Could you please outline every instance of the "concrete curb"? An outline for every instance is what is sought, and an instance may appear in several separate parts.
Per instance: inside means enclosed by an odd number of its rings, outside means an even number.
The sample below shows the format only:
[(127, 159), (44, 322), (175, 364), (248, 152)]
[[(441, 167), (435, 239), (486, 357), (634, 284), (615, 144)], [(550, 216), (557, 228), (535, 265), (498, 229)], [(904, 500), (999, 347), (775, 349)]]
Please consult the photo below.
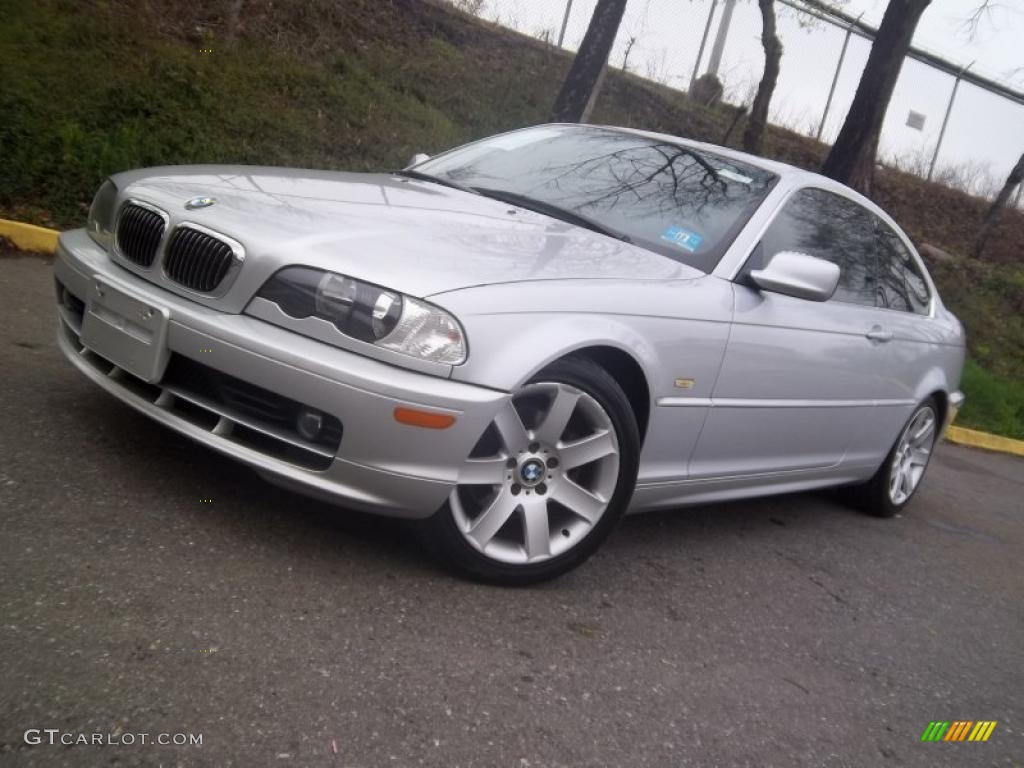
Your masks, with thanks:
[(947, 428), (946, 439), (956, 444), (1020, 456), (1024, 457), (1024, 441), (995, 435), (963, 427), (951, 426)]
[[(9, 239), (19, 248), (29, 251), (53, 253), (56, 249), (59, 232), (51, 229), (9, 220), (0, 219), (0, 235)], [(999, 436), (962, 427), (949, 426), (946, 433), (946, 439), (956, 444), (985, 449), (1024, 457), (1024, 441)]]
[(0, 219), (0, 236), (5, 237), (21, 250), (53, 254), (56, 249), (59, 232), (55, 230), (24, 223), (2, 219)]

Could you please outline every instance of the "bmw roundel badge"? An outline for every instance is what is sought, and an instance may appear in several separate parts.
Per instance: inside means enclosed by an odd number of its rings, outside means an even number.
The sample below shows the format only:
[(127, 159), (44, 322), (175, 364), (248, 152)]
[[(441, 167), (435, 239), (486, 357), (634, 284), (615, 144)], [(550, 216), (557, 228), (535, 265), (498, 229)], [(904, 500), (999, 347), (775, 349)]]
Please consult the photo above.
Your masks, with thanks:
[(544, 466), (539, 460), (531, 459), (522, 465), (520, 469), (520, 475), (523, 482), (529, 485), (535, 484), (541, 480), (544, 474)]
[(212, 205), (216, 202), (215, 198), (207, 196), (199, 196), (191, 199), (185, 203), (185, 208), (188, 210), (193, 210), (208, 207)]

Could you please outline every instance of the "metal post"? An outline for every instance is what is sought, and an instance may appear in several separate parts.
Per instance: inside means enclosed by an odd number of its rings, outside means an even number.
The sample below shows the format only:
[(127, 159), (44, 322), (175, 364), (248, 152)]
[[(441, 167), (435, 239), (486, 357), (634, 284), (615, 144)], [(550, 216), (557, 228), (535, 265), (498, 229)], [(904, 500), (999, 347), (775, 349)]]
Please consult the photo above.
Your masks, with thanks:
[(963, 67), (958, 71), (940, 130), (938, 138), (930, 164), (926, 180), (931, 181), (940, 149), (943, 141), (948, 122), (962, 76), (975, 62), (972, 61), (969, 65)]
[(689, 90), (692, 91), (694, 83), (699, 73), (699, 69), (712, 23), (718, 0), (712, 0), (700, 45), (690, 82)]
[(572, 8), (573, 0), (567, 0), (565, 11), (561, 28), (557, 43), (559, 48), (563, 47), (563, 43)]
[(860, 21), (862, 14), (855, 21), (851, 21), (847, 26), (845, 35), (828, 96), (826, 102), (820, 124), (816, 134), (816, 140), (820, 141), (837, 85), (838, 80), (845, 57), (854, 26)]
[(717, 76), (724, 50), (727, 36), (736, 3), (736, 0), (725, 0), (723, 11), (715, 41), (712, 50), (708, 66), (708, 73)]

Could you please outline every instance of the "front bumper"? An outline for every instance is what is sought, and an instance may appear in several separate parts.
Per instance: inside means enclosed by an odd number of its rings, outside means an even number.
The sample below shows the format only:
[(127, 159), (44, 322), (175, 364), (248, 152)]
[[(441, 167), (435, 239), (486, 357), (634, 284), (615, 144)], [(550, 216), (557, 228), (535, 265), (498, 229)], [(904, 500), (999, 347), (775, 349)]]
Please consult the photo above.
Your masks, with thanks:
[[(167, 315), (165, 332), (151, 342), (163, 345), (172, 360), (181, 357), (193, 368), (198, 365), (337, 418), (343, 427), (336, 451), (311, 444), (287, 430), (217, 400), (159, 378), (147, 383), (82, 345), (82, 314), (58, 304), (60, 349), (79, 370), (110, 393), (159, 422), (219, 452), (249, 464), (273, 482), (336, 503), (367, 511), (409, 518), (427, 518), (441, 506), (455, 484), (460, 466), (509, 394), (503, 392), (402, 369), (315, 341), (249, 316), (219, 312), (161, 289), (114, 264), (83, 230), (73, 230), (60, 236), (54, 268), (57, 282), (90, 312), (94, 286), (103, 283)], [(399, 424), (393, 416), (397, 406), (455, 415), (455, 424), (443, 431)], [(112, 332), (114, 357), (119, 357), (118, 332)], [(125, 336), (125, 360), (134, 341)]]

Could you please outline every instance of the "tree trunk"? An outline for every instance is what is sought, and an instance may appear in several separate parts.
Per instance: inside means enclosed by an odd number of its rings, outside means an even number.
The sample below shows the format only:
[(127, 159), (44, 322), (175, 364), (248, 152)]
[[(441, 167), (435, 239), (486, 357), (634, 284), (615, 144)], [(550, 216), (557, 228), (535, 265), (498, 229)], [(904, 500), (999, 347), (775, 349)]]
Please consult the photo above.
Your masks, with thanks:
[(980, 258), (985, 244), (997, 224), (1000, 212), (1006, 205), (1014, 189), (1024, 182), (1024, 155), (1023, 153), (1010, 173), (1003, 187), (987, 211), (976, 236), (973, 251), (974, 258)]
[(588, 102), (595, 98), (601, 73), (607, 62), (625, 10), (627, 0), (598, 0), (586, 33), (556, 100), (551, 117), (552, 122), (579, 122), (585, 113)]
[(578, 121), (584, 123), (589, 122), (592, 113), (595, 107), (598, 96), (603, 87), (608, 69), (607, 59), (599, 74), (596, 82), (592, 90), (582, 114)]
[(776, 33), (776, 21), (774, 9), (774, 0), (758, 0), (762, 21), (762, 44), (765, 55), (764, 71), (753, 103), (743, 138), (743, 149), (748, 152), (758, 154), (762, 151), (763, 137), (768, 117), (769, 106), (778, 78), (783, 47)]
[(882, 123), (905, 57), (917, 25), (930, 0), (890, 0), (888, 4), (852, 103), (842, 128), (821, 170), (823, 174), (850, 186), (866, 195), (870, 195), (873, 180), (875, 160)]
[(226, 41), (229, 48), (235, 45), (237, 38), (240, 18), (243, 0), (228, 0), (228, 7), (226, 17)]
[(747, 107), (744, 105), (739, 105), (735, 107), (733, 116), (726, 131), (719, 142), (723, 146), (729, 146), (731, 136), (740, 118), (747, 114)]

